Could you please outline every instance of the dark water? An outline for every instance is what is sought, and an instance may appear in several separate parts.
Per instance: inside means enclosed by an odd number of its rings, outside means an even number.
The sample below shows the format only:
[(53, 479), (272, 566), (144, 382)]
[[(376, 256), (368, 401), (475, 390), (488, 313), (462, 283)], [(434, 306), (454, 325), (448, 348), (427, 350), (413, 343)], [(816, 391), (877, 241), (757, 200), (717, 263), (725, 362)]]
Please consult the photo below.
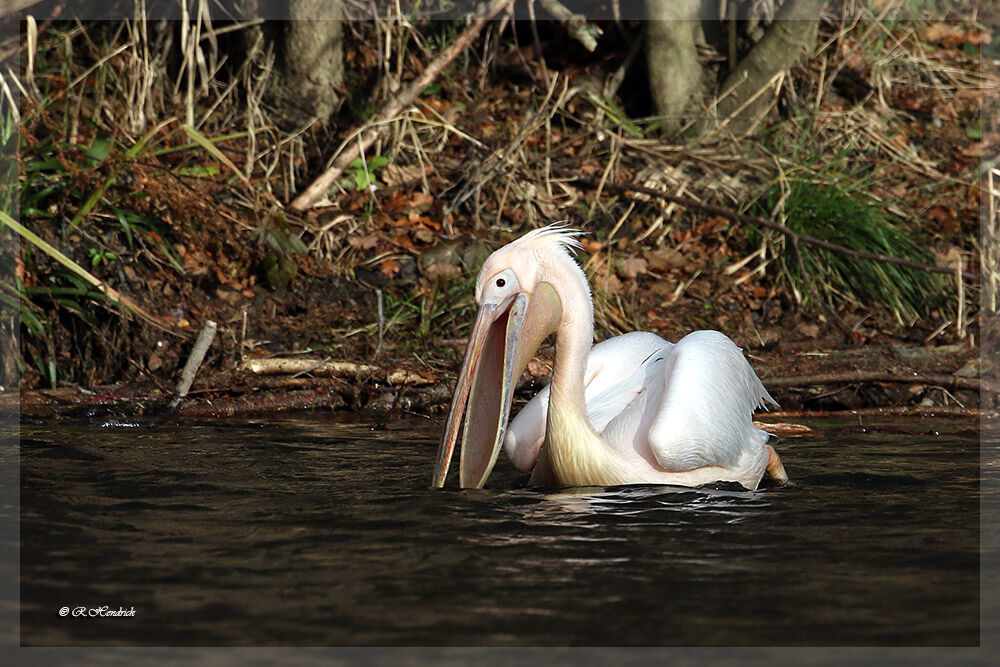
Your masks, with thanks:
[[(547, 492), (524, 488), (522, 476), (503, 466), (484, 491), (430, 491), (428, 487), (440, 425), (413, 420), (378, 430), (314, 418), (265, 424), (142, 427), (22, 426), (21, 431), (21, 636), (22, 644), (297, 645), (976, 645), (980, 638), (980, 441), (977, 423), (893, 423), (866, 433), (851, 425), (820, 421), (814, 437), (783, 440), (778, 447), (795, 486), (754, 492), (653, 486)], [(135, 609), (135, 617), (60, 617), (60, 608), (90, 608)]]

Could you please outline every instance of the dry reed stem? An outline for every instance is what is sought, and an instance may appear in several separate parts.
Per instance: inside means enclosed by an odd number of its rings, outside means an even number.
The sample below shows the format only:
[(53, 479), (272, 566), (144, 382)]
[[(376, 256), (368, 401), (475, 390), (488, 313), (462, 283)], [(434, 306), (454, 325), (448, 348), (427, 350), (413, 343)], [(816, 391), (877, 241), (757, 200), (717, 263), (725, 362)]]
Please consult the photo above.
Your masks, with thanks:
[(1000, 301), (1000, 169), (992, 168), (988, 173), (987, 181), (988, 189), (989, 208), (988, 217), (984, 224), (982, 245), (981, 264), (981, 283), (983, 287), (983, 303), (990, 315), (995, 315), (998, 310), (998, 301)]

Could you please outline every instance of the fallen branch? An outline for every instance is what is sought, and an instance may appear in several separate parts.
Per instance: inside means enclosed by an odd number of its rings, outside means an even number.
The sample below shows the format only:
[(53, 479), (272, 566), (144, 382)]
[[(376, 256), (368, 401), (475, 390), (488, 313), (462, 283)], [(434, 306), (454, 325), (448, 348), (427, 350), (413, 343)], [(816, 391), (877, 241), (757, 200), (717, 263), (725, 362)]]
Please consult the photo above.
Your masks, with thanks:
[(598, 26), (588, 23), (584, 15), (572, 12), (557, 0), (539, 0), (540, 4), (550, 15), (561, 23), (568, 34), (582, 45), (586, 50), (593, 52), (597, 45), (597, 38), (603, 33)]
[(829, 384), (876, 382), (918, 384), (924, 384), (976, 391), (984, 391), (1000, 393), (1000, 385), (980, 378), (973, 378), (939, 374), (926, 374), (915, 371), (910, 375), (880, 371), (851, 371), (847, 372), (766, 378), (761, 379), (767, 387), (806, 387)]
[(262, 359), (249, 359), (243, 364), (247, 369), (256, 374), (265, 375), (293, 375), (306, 372), (319, 376), (360, 378), (374, 375), (380, 370), (377, 366), (347, 362), (330, 361), (324, 362), (315, 359), (293, 358), (266, 358)]
[(269, 413), (320, 408), (337, 408), (345, 406), (345, 400), (339, 393), (314, 390), (294, 390), (285, 392), (269, 392), (232, 398), (216, 398), (209, 402), (189, 402), (179, 407), (178, 413), (186, 417), (230, 417), (253, 413)]
[(426, 378), (415, 372), (403, 369), (388, 372), (378, 366), (348, 362), (326, 361), (314, 359), (292, 358), (268, 358), (266, 359), (250, 359), (243, 364), (246, 369), (258, 375), (295, 375), (308, 373), (313, 375), (361, 380), (373, 380), (393, 385), (413, 385), (428, 384), (434, 381)]
[[(824, 410), (783, 410), (757, 415), (757, 417), (766, 419), (775, 418), (785, 419), (792, 418), (837, 418), (841, 419), (852, 416), (871, 416), (932, 417), (966, 417), (979, 419), (986, 418), (995, 418), (999, 416), (996, 411), (979, 408), (967, 408), (959, 406), (890, 406), (888, 407), (875, 407), (828, 411)], [(760, 427), (767, 430), (770, 425), (766, 422), (760, 422)]]
[(495, 0), (480, 16), (472, 20), (468, 27), (404, 90), (385, 105), (373, 118), (366, 129), (358, 133), (356, 141), (352, 141), (334, 162), (332, 166), (325, 171), (291, 202), (290, 208), (299, 212), (309, 209), (337, 181), (352, 162), (360, 157), (383, 133), (387, 123), (411, 106), (419, 95), (433, 82), (444, 68), (469, 46), (490, 19), (512, 4), (514, 0)]
[[(602, 189), (612, 192), (622, 193), (635, 192), (673, 202), (685, 207), (698, 209), (710, 214), (720, 216), (740, 224), (750, 223), (778, 231), (796, 242), (805, 243), (855, 258), (904, 266), (923, 271), (948, 275), (955, 275), (954, 269), (925, 264), (908, 259), (881, 254), (860, 251), (794, 231), (783, 224), (760, 216), (741, 214), (725, 208), (696, 201), (687, 197), (671, 195), (657, 189), (629, 183), (618, 184), (605, 182)], [(597, 180), (586, 178), (574, 178), (579, 183), (596, 188), (601, 185)], [(966, 274), (971, 279), (978, 280), (978, 275)]]
[(196, 374), (201, 365), (208, 350), (215, 338), (217, 330), (217, 324), (211, 320), (206, 320), (198, 336), (182, 372), (176, 390), (176, 395), (169, 405), (171, 409), (176, 408), (180, 401), (187, 395)]

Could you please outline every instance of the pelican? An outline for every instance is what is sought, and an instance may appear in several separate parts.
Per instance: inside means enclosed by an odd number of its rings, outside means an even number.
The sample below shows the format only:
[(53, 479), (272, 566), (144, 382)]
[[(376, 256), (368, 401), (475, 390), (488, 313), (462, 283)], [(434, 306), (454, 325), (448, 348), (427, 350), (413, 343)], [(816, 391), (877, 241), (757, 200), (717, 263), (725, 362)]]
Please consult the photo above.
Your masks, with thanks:
[[(788, 481), (779, 456), (768, 443), (769, 434), (753, 425), (752, 412), (766, 403), (777, 406), (735, 343), (719, 331), (695, 331), (674, 344), (648, 332), (632, 332), (593, 345), (594, 314), (588, 281), (569, 251), (582, 248), (578, 230), (553, 224), (530, 232), (488, 256), (478, 276), (475, 293), (478, 309), (437, 458), (433, 486), (443, 487), (464, 411), (466, 415), (460, 459), (460, 487), (481, 488), (495, 465), (501, 446), (518, 470), (531, 473), (530, 484), (555, 487), (661, 484), (696, 486), (719, 481), (736, 482), (753, 491), (765, 474), (780, 482)], [(515, 384), (544, 338), (556, 334), (555, 358), (551, 381), (508, 423)]]

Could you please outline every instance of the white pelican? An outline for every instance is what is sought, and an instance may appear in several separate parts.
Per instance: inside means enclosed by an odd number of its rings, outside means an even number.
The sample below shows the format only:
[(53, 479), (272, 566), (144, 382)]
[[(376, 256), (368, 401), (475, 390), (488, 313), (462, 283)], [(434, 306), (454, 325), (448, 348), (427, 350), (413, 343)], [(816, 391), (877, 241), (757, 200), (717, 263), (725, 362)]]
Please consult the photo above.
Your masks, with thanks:
[[(727, 480), (755, 490), (766, 471), (775, 480), (788, 481), (778, 455), (767, 442), (770, 435), (752, 425), (752, 412), (767, 402), (776, 405), (739, 349), (726, 335), (715, 331), (696, 331), (674, 345), (649, 332), (633, 332), (593, 345), (593, 305), (586, 277), (568, 250), (580, 247), (578, 231), (555, 225), (530, 232), (487, 257), (476, 283), (477, 313), (437, 459), (433, 485), (443, 487), (463, 415), (466, 411), (460, 467), (460, 486), (481, 488), (495, 464), (502, 445), (518, 470), (532, 471), (531, 484), (555, 487), (638, 484), (698, 485)], [(542, 341), (553, 331), (556, 335), (555, 360), (550, 384), (535, 396), (506, 428), (515, 384)]]

